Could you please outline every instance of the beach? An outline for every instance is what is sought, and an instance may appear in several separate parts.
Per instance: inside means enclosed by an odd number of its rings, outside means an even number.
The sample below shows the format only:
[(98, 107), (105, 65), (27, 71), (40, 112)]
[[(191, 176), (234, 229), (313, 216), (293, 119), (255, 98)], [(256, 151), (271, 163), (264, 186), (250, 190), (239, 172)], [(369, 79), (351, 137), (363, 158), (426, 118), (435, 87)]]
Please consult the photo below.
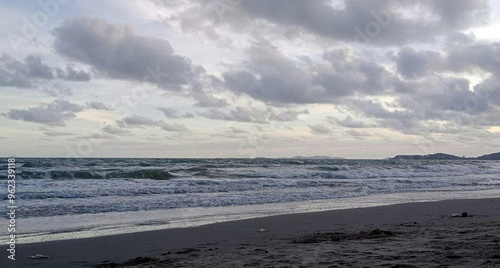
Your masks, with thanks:
[[(0, 267), (499, 267), (500, 261), (500, 199), (476, 199), (472, 200), (452, 200), (391, 205), (387, 206), (284, 215), (219, 223), (194, 227), (135, 233), (91, 238), (56, 241), (18, 245), (16, 261), (10, 261), (4, 256), (0, 262)], [(468, 217), (452, 217), (452, 214), (460, 214), (467, 211)], [(38, 253), (49, 258), (30, 259)]]
[(400, 268), (431, 267), (500, 267), (500, 38), (500, 1), (370, 0), (291, 1), (277, 0), (161, 0), (97, 1), (39, 0), (35, 1), (1, 1), (0, 74), (0, 205), (3, 209), (0, 225), (0, 268), (231, 267), (377, 267)]

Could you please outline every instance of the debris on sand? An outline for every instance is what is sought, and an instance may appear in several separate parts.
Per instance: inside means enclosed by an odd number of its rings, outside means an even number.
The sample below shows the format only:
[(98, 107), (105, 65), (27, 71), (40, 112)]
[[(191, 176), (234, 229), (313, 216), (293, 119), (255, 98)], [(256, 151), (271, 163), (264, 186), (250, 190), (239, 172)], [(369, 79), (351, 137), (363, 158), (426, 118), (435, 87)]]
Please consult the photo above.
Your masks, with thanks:
[(107, 261), (100, 264), (93, 266), (96, 268), (108, 268), (123, 267), (140, 265), (145, 264), (154, 264), (159, 262), (160, 261), (158, 258), (152, 257), (136, 257), (136, 258), (128, 260), (122, 263), (110, 262)]
[(329, 241), (334, 241), (355, 240), (368, 239), (385, 238), (390, 237), (395, 235), (394, 232), (381, 230), (377, 228), (377, 229), (373, 230), (370, 232), (363, 231), (355, 233), (316, 233), (303, 236), (294, 239), (291, 243), (317, 243)]
[(139, 257), (132, 259), (128, 260), (122, 264), (125, 266), (129, 266), (142, 264), (149, 263), (155, 263), (159, 261), (159, 259), (158, 258), (150, 257)]
[(32, 256), (28, 257), (31, 259), (45, 259), (49, 258), (49, 256), (40, 254), (37, 254)]
[(462, 212), (461, 214), (455, 213), (450, 216), (452, 217), (472, 217), (474, 216), (466, 212)]
[(198, 249), (192, 248), (185, 248), (187, 249), (180, 250), (175, 253), (178, 254), (184, 254), (193, 252), (197, 252), (201, 250)]
[(392, 268), (418, 268), (418, 266), (407, 264), (397, 264), (391, 267)]
[(390, 231), (384, 231), (377, 228), (369, 233), (367, 237), (362, 238), (358, 238), (358, 239), (371, 238), (384, 238), (392, 236), (394, 236), (394, 233)]
[(253, 252), (260, 252), (267, 253), (270, 251), (263, 249), (257, 248), (253, 250), (255, 251)]

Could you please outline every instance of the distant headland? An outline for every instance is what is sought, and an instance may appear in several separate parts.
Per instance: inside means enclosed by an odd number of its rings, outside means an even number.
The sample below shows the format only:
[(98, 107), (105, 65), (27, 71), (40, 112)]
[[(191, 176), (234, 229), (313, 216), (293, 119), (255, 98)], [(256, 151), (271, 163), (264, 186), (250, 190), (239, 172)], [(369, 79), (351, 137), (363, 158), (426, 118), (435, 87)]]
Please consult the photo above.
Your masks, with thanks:
[(422, 160), (464, 160), (462, 159), (471, 160), (500, 160), (500, 151), (499, 153), (495, 153), (481, 156), (477, 157), (461, 157), (449, 154), (441, 153), (432, 154), (424, 155), (398, 155), (390, 159), (401, 159)]

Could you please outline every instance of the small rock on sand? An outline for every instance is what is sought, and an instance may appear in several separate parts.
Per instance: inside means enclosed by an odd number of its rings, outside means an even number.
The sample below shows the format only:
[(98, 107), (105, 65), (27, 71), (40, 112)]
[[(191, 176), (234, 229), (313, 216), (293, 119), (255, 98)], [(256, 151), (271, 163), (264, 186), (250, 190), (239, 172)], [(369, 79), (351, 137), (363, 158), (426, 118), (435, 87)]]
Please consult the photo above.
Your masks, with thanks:
[(391, 267), (392, 268), (418, 268), (418, 266), (407, 264), (397, 264)]

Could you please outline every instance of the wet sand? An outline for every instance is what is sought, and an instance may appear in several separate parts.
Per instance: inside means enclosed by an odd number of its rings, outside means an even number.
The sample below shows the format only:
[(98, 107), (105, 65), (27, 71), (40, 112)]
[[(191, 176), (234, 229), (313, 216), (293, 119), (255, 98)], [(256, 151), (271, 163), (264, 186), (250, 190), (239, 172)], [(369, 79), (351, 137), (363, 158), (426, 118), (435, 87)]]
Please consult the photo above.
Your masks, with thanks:
[[(0, 267), (400, 267), (500, 267), (500, 199), (481, 199), (477, 200), (452, 200), (424, 203), (412, 203), (377, 207), (286, 215), (220, 223), (191, 228), (165, 230), (91, 238), (18, 245), (16, 261), (8, 261), (6, 251), (0, 262)], [(466, 212), (473, 217), (450, 217), (453, 213)], [(28, 257), (37, 254), (46, 255), (50, 258), (34, 260)]]

